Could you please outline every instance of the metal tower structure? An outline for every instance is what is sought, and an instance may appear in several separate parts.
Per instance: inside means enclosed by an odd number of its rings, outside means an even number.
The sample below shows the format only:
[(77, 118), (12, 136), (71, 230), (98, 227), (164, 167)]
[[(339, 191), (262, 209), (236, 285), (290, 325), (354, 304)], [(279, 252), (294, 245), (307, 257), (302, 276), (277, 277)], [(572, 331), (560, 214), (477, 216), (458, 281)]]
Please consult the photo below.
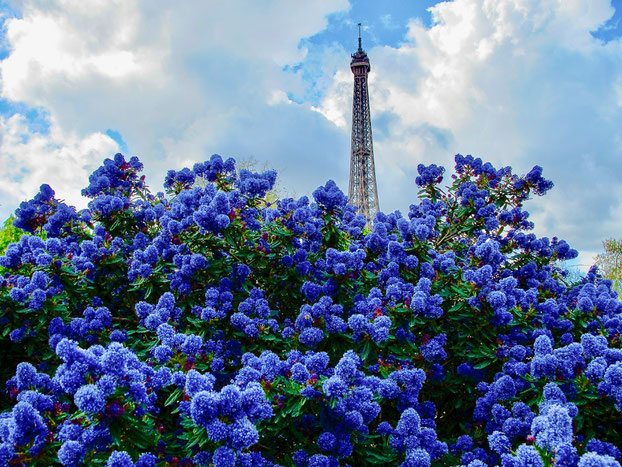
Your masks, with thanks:
[(364, 216), (368, 222), (372, 220), (379, 208), (374, 159), (368, 88), (368, 74), (370, 70), (370, 63), (367, 55), (362, 48), (361, 36), (359, 24), (358, 50), (353, 54), (350, 67), (354, 77), (351, 148), (351, 153), (349, 187), (349, 203), (359, 207), (358, 213)]

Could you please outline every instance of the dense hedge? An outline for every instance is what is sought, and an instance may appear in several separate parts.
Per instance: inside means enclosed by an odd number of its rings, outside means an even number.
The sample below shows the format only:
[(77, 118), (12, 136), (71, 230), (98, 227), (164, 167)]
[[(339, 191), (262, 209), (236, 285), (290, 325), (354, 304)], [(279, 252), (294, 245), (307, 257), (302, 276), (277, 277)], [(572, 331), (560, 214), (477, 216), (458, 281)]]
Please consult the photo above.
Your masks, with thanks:
[(523, 178), (469, 156), (456, 155), (456, 172), (447, 188), (442, 190), (443, 168), (419, 166), (420, 203), (411, 205), (407, 215), (379, 213), (370, 228), (332, 181), (314, 191), (313, 198), (283, 199), (271, 205), (263, 197), (274, 184), (276, 172), (235, 171), (234, 162), (215, 155), (207, 162), (166, 175), (165, 193), (151, 194), (140, 175), (141, 162), (116, 154), (92, 175), (83, 194), (93, 199), (81, 213), (55, 199), (48, 185), (16, 211), (15, 226), (31, 233), (10, 246), (0, 263), (7, 270), (0, 284), (1, 377), (6, 386), (0, 418), (0, 463), (15, 465), (202, 465), (227, 466), (294, 465), (298, 466), (367, 465), (618, 465), (622, 440), (622, 306), (606, 281), (592, 271), (579, 283), (570, 283), (558, 264), (577, 255), (562, 239), (536, 238), (522, 204), (531, 194), (543, 194), (552, 187), (537, 166)]

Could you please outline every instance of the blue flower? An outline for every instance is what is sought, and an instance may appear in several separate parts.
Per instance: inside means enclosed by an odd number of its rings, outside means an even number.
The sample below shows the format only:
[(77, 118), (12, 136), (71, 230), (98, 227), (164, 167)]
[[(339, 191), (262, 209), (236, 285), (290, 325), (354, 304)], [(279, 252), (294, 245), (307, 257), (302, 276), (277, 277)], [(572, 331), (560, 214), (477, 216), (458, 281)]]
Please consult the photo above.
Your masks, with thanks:
[(21, 390), (25, 389), (35, 384), (35, 378), (37, 374), (35, 367), (31, 363), (23, 362), (18, 364), (16, 371), (17, 389)]
[(206, 451), (199, 451), (192, 459), (195, 464), (199, 466), (209, 466), (211, 461), (211, 453), (210, 453)]
[(430, 184), (436, 184), (441, 182), (443, 178), (444, 168), (433, 164), (426, 166), (423, 164), (419, 164), (417, 167), (417, 171), (419, 174), (415, 181), (417, 185), (423, 187)]
[(269, 191), (272, 189), (276, 181), (277, 174), (275, 170), (266, 171), (261, 174), (251, 172), (243, 168), (239, 173), (239, 178), (235, 183), (241, 193), (251, 198), (264, 196)]
[(322, 330), (314, 327), (310, 327), (303, 330), (299, 337), (299, 342), (310, 347), (313, 347), (323, 340), (324, 334)]
[(577, 304), (577, 308), (581, 311), (585, 313), (591, 312), (593, 310), (594, 306), (592, 302), (589, 297), (585, 296), (581, 296), (578, 301)]
[(470, 451), (473, 447), (473, 439), (468, 435), (461, 435), (457, 440), (455, 444), (451, 446), (451, 452), (456, 453), (462, 451)]
[(57, 436), (59, 440), (63, 441), (74, 440), (78, 440), (81, 436), (84, 430), (81, 425), (71, 423), (68, 421), (67, 420), (57, 428)]
[(599, 386), (599, 390), (609, 394), (610, 397), (616, 401), (616, 406), (619, 411), (622, 411), (622, 361), (618, 361), (608, 367), (605, 373), (603, 382)]
[(246, 325), (243, 331), (245, 335), (252, 338), (256, 338), (259, 337), (259, 331), (256, 325), (251, 323), (251, 324)]
[(173, 355), (173, 350), (167, 345), (158, 345), (153, 351), (153, 355), (156, 360), (161, 364), (165, 363), (169, 361)]
[(308, 459), (307, 467), (330, 467), (331, 465), (330, 458), (331, 457), (320, 454), (315, 454)]
[(236, 417), (241, 408), (242, 401), (241, 400), (241, 396), (239, 388), (235, 385), (229, 385), (223, 387), (219, 395), (219, 405), (221, 413), (228, 416)]
[(22, 303), (26, 300), (27, 296), (27, 294), (23, 289), (16, 287), (15, 287), (10, 290), (9, 295), (13, 300), (17, 302)]
[(180, 171), (169, 170), (165, 178), (164, 185), (165, 189), (170, 189), (174, 187), (177, 193), (183, 189), (189, 189), (194, 183), (196, 178), (196, 174), (188, 168), (185, 168)]
[(419, 448), (408, 450), (405, 458), (405, 462), (401, 465), (408, 466), (426, 467), (431, 465), (431, 458), (429, 453), (424, 449)]
[(235, 463), (235, 453), (230, 449), (226, 447), (218, 447), (214, 452), (212, 460), (214, 467), (234, 467)]
[(65, 466), (73, 467), (82, 464), (84, 457), (86, 453), (86, 448), (81, 442), (73, 440), (65, 441), (58, 451), (58, 458), (61, 464)]
[(172, 311), (175, 305), (175, 299), (172, 293), (170, 292), (165, 292), (160, 298), (158, 302), (157, 307), (159, 309), (164, 309), (170, 311)]
[(355, 332), (361, 332), (366, 330), (368, 323), (367, 318), (361, 314), (352, 314), (348, 319), (348, 324), (351, 329)]
[(544, 463), (538, 452), (533, 446), (522, 444), (516, 450), (516, 454), (515, 458), (519, 465), (525, 467), (543, 467)]
[(332, 376), (323, 383), (323, 392), (329, 397), (338, 397), (343, 396), (347, 392), (348, 388), (345, 382), (340, 377), (336, 376)]
[(396, 433), (402, 436), (416, 435), (420, 433), (421, 429), (421, 419), (417, 411), (413, 408), (407, 408), (402, 414), (395, 430)]
[(502, 307), (506, 304), (507, 299), (505, 294), (501, 291), (492, 291), (487, 295), (487, 300), (490, 304), (494, 310), (496, 310)]
[(553, 182), (545, 179), (541, 176), (542, 172), (542, 167), (538, 166), (534, 166), (532, 170), (525, 176), (525, 181), (529, 183), (533, 187), (535, 194), (542, 195), (553, 187)]
[(343, 418), (344, 424), (354, 430), (358, 430), (362, 426), (364, 422), (362, 414), (357, 410), (351, 410), (346, 413)]
[(208, 437), (212, 442), (218, 443), (228, 438), (229, 433), (229, 429), (228, 425), (219, 419), (215, 419), (206, 426)]
[(576, 448), (568, 443), (558, 445), (555, 451), (555, 465), (563, 466), (566, 465), (576, 465), (579, 459)]
[(325, 370), (328, 365), (329, 361), (329, 355), (325, 352), (318, 352), (306, 358), (305, 364), (309, 370), (317, 374), (321, 374)]
[(11, 444), (24, 445), (32, 442), (34, 450), (37, 451), (42, 445), (46, 438), (48, 433), (48, 429), (47, 425), (37, 410), (32, 405), (27, 402), (18, 402), (13, 408), (10, 414), (4, 420), (9, 420), (9, 423), (3, 427), (2, 437), (4, 441)]
[(54, 406), (54, 402), (52, 397), (48, 395), (44, 395), (37, 391), (27, 390), (28, 391), (23, 391), (18, 394), (17, 400), (27, 402), (33, 406), (38, 412), (43, 413), (48, 411), (52, 411)]
[(427, 344), (422, 345), (420, 349), (421, 353), (426, 360), (432, 363), (443, 361), (447, 358), (447, 354), (443, 347), (447, 341), (447, 337), (446, 334), (439, 334), (426, 343)]
[(592, 451), (602, 455), (607, 455), (611, 456), (615, 458), (621, 458), (622, 454), (618, 448), (612, 444), (607, 442), (602, 441), (598, 439), (594, 438), (587, 443), (586, 448), (587, 451)]
[(123, 451), (114, 451), (108, 459), (106, 463), (106, 467), (135, 467), (130, 456), (127, 452)]
[(246, 417), (236, 421), (229, 426), (229, 433), (231, 446), (238, 451), (249, 447), (258, 442), (259, 438), (258, 432), (255, 426)]
[(587, 452), (581, 456), (578, 463), (578, 467), (620, 467), (620, 463), (616, 461), (613, 457), (606, 455), (601, 455), (594, 452)]
[(112, 342), (116, 342), (123, 343), (127, 338), (125, 333), (121, 330), (113, 330), (110, 335), (110, 339)]
[(394, 430), (393, 429), (389, 423), (385, 421), (383, 421), (378, 425), (377, 430), (378, 434), (385, 436), (392, 434)]
[(76, 392), (74, 396), (74, 401), (77, 407), (84, 412), (91, 414), (96, 414), (101, 412), (105, 406), (105, 397), (101, 390), (96, 385), (88, 384), (80, 387)]
[(142, 453), (136, 463), (136, 467), (154, 467), (158, 463), (158, 459), (154, 454), (150, 453)]
[(190, 356), (194, 356), (198, 354), (203, 344), (203, 338), (197, 335), (190, 334), (185, 336), (185, 340), (181, 347), (181, 351), (185, 354)]
[(509, 453), (512, 447), (510, 441), (505, 433), (499, 431), (495, 431), (488, 436), (488, 440), (490, 448), (499, 454)]
[(291, 368), (292, 377), (291, 375), (292, 380), (300, 384), (305, 384), (308, 379), (310, 378), (310, 374), (308, 370), (302, 363), (298, 362), (293, 365)]
[(323, 205), (327, 211), (333, 211), (338, 208), (344, 208), (347, 203), (347, 198), (333, 180), (329, 180), (324, 187), (318, 187), (313, 193), (314, 200), (320, 205)]
[(144, 318), (151, 314), (152, 313), (154, 308), (153, 305), (151, 305), (143, 301), (139, 301), (135, 306), (136, 315), (140, 318)]
[(205, 426), (213, 421), (213, 419), (219, 414), (219, 399), (213, 392), (201, 391), (194, 395), (191, 405), (191, 417), (195, 424), (199, 426)]
[(374, 321), (369, 327), (369, 333), (375, 343), (380, 343), (388, 340), (391, 323), (390, 317), (385, 316), (378, 316)]
[(101, 363), (106, 373), (118, 376), (122, 376), (125, 372), (127, 367), (127, 362), (131, 352), (130, 350), (124, 347), (122, 343), (118, 342), (111, 342), (107, 347), (101, 358)]
[(504, 400), (508, 400), (512, 398), (516, 395), (516, 387), (514, 382), (512, 378), (508, 375), (504, 375), (492, 384), (491, 390), (495, 395), (497, 399)]
[(318, 447), (324, 451), (331, 451), (335, 448), (336, 440), (335, 436), (329, 432), (323, 432), (318, 438), (317, 445), (318, 443)]
[(583, 347), (583, 353), (586, 358), (598, 357), (602, 356), (605, 351), (608, 347), (607, 340), (605, 336), (601, 335), (594, 336), (590, 334), (583, 334), (581, 337), (581, 344)]
[(354, 352), (350, 350), (345, 353), (337, 364), (335, 368), (335, 375), (344, 380), (350, 379), (356, 376), (358, 371), (356, 370), (361, 363), (360, 357)]

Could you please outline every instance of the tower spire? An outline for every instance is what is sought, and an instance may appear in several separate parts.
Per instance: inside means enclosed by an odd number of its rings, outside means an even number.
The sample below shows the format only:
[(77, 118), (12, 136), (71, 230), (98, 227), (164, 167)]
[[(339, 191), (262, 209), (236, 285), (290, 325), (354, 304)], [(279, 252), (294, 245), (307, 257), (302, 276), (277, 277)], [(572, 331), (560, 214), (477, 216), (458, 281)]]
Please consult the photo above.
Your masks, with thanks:
[(361, 23), (358, 23), (358, 34), (359, 32), (358, 41), (358, 51), (360, 52), (364, 51), (362, 49), (361, 30)]
[(359, 213), (363, 215), (368, 221), (372, 220), (379, 208), (375, 171), (368, 87), (368, 74), (371, 68), (367, 54), (363, 51), (359, 24), (358, 50), (352, 55), (351, 68), (354, 78), (350, 169), (349, 190), (349, 203), (359, 207)]

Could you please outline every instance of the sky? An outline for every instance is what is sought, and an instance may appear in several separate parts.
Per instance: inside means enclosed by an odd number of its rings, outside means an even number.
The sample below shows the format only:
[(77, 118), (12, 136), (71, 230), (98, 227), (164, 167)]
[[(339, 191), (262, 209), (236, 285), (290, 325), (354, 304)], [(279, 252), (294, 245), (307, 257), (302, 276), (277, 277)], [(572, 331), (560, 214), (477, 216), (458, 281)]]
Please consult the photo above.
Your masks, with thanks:
[(316, 0), (308, 3), (283, 0), (178, 1), (152, 0), (0, 0), (0, 216), (3, 220), (47, 182), (60, 198), (82, 209), (89, 201), (79, 196), (92, 171), (117, 152), (142, 160), (151, 190), (160, 192), (166, 170), (190, 167), (215, 153), (279, 170), (280, 190), (293, 196), (307, 195), (331, 178), (347, 193), (349, 170), (352, 92), (350, 56), (357, 48), (357, 23), (362, 23), (362, 41), (371, 63), (369, 86), (376, 171), (381, 211), (406, 211), (416, 200), (416, 165), (437, 163), (452, 173), (454, 154), (470, 154), (523, 174), (538, 164), (556, 185), (548, 194), (526, 203), (538, 235), (565, 239), (581, 253), (575, 264), (586, 270), (606, 238), (622, 236), (622, 0), (455, 0), (447, 3), (424, 0)]

